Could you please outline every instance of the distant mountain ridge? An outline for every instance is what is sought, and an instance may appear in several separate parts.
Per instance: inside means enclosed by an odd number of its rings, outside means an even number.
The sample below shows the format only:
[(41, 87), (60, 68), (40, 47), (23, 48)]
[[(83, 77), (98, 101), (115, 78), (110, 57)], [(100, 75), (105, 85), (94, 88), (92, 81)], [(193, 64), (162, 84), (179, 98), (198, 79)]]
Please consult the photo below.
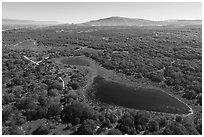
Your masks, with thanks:
[(87, 26), (91, 27), (92, 26), (133, 26), (137, 27), (148, 26), (170, 26), (175, 27), (193, 25), (197, 25), (202, 26), (202, 20), (171, 20), (159, 21), (155, 21), (143, 19), (135, 18), (117, 17), (107, 17), (109, 18), (105, 18), (99, 19), (77, 24), (71, 24), (65, 23), (67, 24), (62, 24), (58, 22), (54, 21), (40, 21), (26, 20), (8, 19), (2, 19), (2, 30), (16, 29), (23, 28), (34, 28), (45, 27), (58, 28), (60, 27), (62, 29), (68, 27), (72, 27)]
[(82, 23), (79, 25), (90, 26), (159, 26), (176, 25), (184, 26), (187, 25), (202, 25), (202, 20), (173, 20), (159, 21), (155, 21), (143, 19), (134, 18), (118, 17), (108, 17), (110, 18), (106, 18), (95, 20), (94, 20), (88, 22)]
[(28, 20), (24, 20), (10, 19), (2, 19), (2, 24), (5, 25), (51, 25), (60, 24), (58, 22), (54, 21), (38, 21)]
[(27, 28), (34, 28), (32, 29), (36, 28), (49, 26), (58, 25), (59, 23), (55, 21), (41, 21), (25, 20), (9, 19), (2, 19), (2, 29), (3, 31), (8, 30), (14, 29)]

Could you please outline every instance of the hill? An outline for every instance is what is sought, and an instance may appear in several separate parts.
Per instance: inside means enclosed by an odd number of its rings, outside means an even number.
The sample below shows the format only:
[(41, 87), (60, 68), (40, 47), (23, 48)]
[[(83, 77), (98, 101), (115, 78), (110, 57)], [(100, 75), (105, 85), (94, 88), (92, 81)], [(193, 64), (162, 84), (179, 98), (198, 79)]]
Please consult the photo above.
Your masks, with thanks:
[(118, 17), (108, 17), (110, 18), (105, 18), (97, 20), (86, 22), (79, 25), (90, 26), (161, 26), (174, 25), (178, 26), (193, 25), (202, 25), (202, 21), (200, 20), (173, 20), (159, 21), (155, 21), (143, 19), (134, 18)]

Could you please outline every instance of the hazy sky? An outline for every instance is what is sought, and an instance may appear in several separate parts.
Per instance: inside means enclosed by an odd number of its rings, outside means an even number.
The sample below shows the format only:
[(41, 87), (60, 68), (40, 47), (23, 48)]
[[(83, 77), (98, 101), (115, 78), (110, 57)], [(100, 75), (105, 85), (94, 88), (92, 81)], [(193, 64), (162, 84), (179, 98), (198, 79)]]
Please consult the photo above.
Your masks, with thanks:
[(182, 3), (176, 3), (178, 2), (170, 3), (160, 3), (156, 2), (152, 3), (148, 2), (140, 3), (142, 2), (128, 3), (93, 3), (89, 2), (83, 3), (64, 3), (60, 2), (58, 3), (50, 2), (48, 3), (36, 2), (31, 3), (31, 2), (26, 3), (24, 2), (16, 2), (18, 3), (10, 2), (2, 2), (2, 14), (3, 18), (14, 19), (36, 20), (41, 21), (54, 21), (70, 23), (79, 23), (87, 21), (113, 16), (118, 16), (135, 18), (139, 18), (153, 20), (181, 19), (202, 19), (202, 3), (188, 3), (190, 2)]

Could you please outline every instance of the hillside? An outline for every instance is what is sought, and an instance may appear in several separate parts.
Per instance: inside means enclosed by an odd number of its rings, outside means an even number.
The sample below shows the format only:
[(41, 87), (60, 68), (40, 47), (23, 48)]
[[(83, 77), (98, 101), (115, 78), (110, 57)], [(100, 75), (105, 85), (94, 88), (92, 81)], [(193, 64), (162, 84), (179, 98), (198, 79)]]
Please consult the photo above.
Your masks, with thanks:
[(202, 21), (200, 20), (174, 20), (158, 21), (154, 21), (142, 19), (134, 18), (116, 17), (108, 17), (110, 18), (105, 18), (97, 20), (95, 20), (83, 23), (80, 25), (91, 26), (160, 26), (175, 25), (179, 26), (192, 25), (202, 25)]

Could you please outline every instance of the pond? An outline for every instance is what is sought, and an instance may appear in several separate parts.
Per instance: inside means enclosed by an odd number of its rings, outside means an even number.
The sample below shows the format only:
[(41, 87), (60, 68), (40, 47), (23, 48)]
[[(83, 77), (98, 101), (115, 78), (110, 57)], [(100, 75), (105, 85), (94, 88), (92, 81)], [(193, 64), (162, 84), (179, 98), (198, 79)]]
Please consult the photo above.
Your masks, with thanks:
[(85, 59), (82, 57), (67, 57), (69, 58), (65, 58), (61, 59), (61, 63), (71, 65), (76, 65), (85, 66), (89, 66), (90, 65), (89, 61)]
[(131, 87), (128, 87), (125, 85), (109, 81), (104, 80), (102, 77), (97, 76), (94, 80), (94, 88), (95, 92), (94, 94), (95, 98), (101, 102), (114, 105), (121, 106), (129, 108), (134, 108), (134, 109), (151, 111), (162, 112), (174, 114), (189, 114), (190, 112), (190, 108), (185, 104), (177, 99), (166, 93), (158, 89), (150, 88), (141, 88), (135, 89)]

